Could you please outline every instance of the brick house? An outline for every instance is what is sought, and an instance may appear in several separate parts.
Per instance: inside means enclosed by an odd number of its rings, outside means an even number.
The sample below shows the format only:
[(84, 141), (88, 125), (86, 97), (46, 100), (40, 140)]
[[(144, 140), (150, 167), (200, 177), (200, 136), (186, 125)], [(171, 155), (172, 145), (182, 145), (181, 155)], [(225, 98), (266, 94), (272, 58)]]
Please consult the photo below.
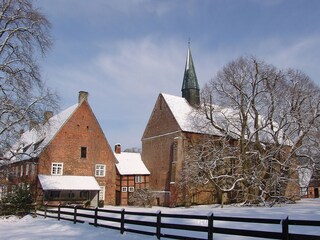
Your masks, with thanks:
[(129, 198), (131, 194), (135, 191), (142, 189), (149, 189), (149, 181), (150, 173), (142, 161), (140, 153), (130, 152), (121, 152), (121, 147), (120, 143), (115, 145), (115, 150), (114, 154), (117, 160), (116, 166), (117, 170), (116, 187), (116, 205), (129, 205)]
[(78, 103), (54, 116), (51, 112), (45, 112), (45, 122), (42, 124), (35, 124), (30, 130), (23, 133), (19, 142), (14, 146), (13, 150), (15, 153), (7, 167), (6, 183), (2, 183), (2, 193), (13, 191), (18, 187), (26, 187), (31, 188), (35, 195), (37, 202), (41, 203), (45, 202), (56, 203), (74, 202), (81, 203), (89, 201), (91, 206), (97, 206), (99, 200), (103, 200), (105, 204), (115, 204), (116, 159), (94, 114), (88, 102), (88, 93), (80, 91)]

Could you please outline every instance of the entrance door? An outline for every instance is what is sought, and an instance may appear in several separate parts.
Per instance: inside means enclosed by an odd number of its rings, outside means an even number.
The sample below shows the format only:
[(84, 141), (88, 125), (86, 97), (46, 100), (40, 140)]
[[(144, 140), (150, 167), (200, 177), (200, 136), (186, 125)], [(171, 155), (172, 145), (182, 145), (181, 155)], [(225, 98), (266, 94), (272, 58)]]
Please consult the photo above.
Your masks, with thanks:
[(315, 198), (319, 198), (319, 190), (320, 189), (316, 188), (314, 190), (314, 196)]

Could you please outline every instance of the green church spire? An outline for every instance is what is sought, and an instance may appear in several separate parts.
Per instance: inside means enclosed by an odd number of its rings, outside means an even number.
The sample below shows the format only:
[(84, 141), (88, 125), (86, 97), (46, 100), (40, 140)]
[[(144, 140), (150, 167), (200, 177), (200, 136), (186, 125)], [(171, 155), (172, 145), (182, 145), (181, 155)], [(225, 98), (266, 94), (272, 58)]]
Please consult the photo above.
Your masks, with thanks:
[(189, 43), (186, 62), (184, 75), (183, 79), (182, 90), (181, 88), (182, 93), (182, 97), (186, 99), (189, 103), (190, 105), (195, 107), (200, 105), (200, 93), (199, 95), (200, 90), (195, 70), (190, 47), (190, 41)]

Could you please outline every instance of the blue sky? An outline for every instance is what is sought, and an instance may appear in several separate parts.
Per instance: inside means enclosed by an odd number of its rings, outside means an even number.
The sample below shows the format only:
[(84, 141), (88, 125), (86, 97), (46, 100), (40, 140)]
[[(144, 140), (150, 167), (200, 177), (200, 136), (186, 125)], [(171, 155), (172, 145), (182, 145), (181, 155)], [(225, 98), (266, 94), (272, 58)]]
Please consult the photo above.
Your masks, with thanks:
[(191, 41), (191, 49), (200, 87), (210, 80), (227, 63), (243, 55), (253, 55), (280, 68), (292, 67), (302, 70), (320, 85), (320, 1), (314, 0), (157, 0), (37, 0), (36, 4), (52, 23), (52, 35), (54, 39), (54, 45), (41, 64), (44, 78), (47, 84), (60, 95), (62, 109), (69, 107), (77, 102), (78, 92), (82, 90), (89, 92), (89, 102), (111, 146), (120, 142), (123, 148), (140, 147), (142, 135), (156, 100), (160, 92), (181, 96), (181, 89), (189, 37)]

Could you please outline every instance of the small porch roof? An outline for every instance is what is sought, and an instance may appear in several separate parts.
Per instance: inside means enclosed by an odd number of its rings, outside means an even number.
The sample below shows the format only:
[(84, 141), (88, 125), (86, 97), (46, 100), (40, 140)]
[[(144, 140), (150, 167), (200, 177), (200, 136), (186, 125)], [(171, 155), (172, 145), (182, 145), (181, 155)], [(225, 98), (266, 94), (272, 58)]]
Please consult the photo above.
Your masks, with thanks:
[(93, 176), (60, 176), (42, 175), (38, 175), (38, 178), (40, 183), (43, 190), (94, 190), (99, 191), (100, 187), (96, 180)]

